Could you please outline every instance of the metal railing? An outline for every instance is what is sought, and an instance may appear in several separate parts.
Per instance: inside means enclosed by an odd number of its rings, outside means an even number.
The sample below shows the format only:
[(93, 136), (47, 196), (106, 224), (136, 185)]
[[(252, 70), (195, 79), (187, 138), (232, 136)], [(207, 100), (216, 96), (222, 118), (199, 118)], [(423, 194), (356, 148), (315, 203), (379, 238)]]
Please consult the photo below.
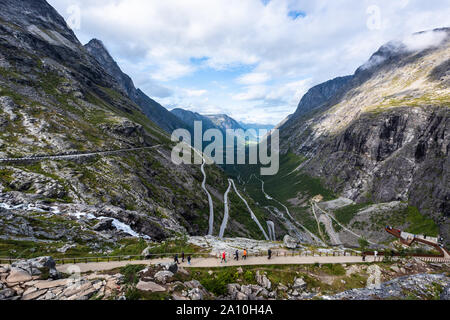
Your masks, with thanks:
[[(146, 255), (129, 255), (107, 256), (76, 257), (59, 257), (53, 259), (56, 264), (67, 264), (90, 263), (108, 262), (117, 261), (147, 261), (164, 258), (173, 258), (177, 254), (181, 260), (181, 253), (163, 253), (153, 254), (154, 253)], [(0, 257), (0, 264), (11, 264), (17, 261), (21, 261), (34, 258), (24, 258)], [(194, 257), (198, 257), (211, 256), (210, 253), (185, 253), (185, 259), (189, 256)]]

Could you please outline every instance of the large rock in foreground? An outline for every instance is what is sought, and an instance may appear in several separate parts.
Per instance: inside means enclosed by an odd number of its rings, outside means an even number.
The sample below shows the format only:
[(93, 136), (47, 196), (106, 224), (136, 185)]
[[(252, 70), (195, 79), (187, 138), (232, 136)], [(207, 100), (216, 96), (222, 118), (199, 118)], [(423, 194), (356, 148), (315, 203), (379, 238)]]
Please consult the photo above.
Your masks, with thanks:
[(294, 238), (288, 235), (285, 235), (283, 240), (284, 246), (290, 249), (294, 249), (298, 247), (298, 241)]
[(48, 276), (53, 279), (57, 279), (60, 275), (56, 268), (56, 264), (52, 257), (42, 257), (26, 260), (17, 261), (11, 265), (12, 269), (16, 271), (16, 275), (19, 269), (29, 274), (29, 276), (41, 275), (44, 272), (48, 272)]
[(56, 270), (54, 260), (50, 257), (41, 257), (34, 259), (17, 261), (10, 267), (0, 267), (0, 300), (87, 300), (95, 296), (99, 298), (106, 299), (114, 297), (118, 297), (121, 292), (122, 275), (104, 275), (92, 274), (84, 276), (77, 274), (72, 274), (69, 278), (55, 279), (60, 277), (60, 273)]

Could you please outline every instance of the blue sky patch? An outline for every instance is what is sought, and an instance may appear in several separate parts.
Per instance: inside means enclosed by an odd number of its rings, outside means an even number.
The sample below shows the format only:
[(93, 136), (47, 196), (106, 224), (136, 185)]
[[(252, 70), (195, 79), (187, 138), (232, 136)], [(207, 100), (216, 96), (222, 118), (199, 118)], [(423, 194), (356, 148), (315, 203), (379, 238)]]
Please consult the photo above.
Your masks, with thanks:
[(289, 11), (288, 14), (289, 17), (293, 19), (291, 20), (295, 20), (300, 17), (301, 18), (302, 18), (306, 17), (306, 13), (304, 11), (296, 10), (291, 10), (293, 11)]

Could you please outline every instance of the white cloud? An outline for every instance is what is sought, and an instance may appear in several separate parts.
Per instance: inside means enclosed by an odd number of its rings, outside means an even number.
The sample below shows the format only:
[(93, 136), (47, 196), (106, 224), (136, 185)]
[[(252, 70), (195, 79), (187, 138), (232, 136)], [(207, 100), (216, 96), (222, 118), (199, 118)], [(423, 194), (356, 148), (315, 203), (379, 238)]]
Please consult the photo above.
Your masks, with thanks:
[(232, 99), (245, 101), (258, 100), (264, 99), (267, 93), (267, 86), (256, 85), (255, 86), (251, 86), (247, 87), (245, 92), (239, 93), (232, 96)]
[(254, 72), (252, 73), (244, 74), (237, 79), (237, 82), (241, 84), (248, 85), (259, 84), (264, 83), (271, 79), (270, 78), (270, 77), (267, 73), (263, 72)]
[(415, 51), (423, 50), (428, 48), (437, 46), (446, 38), (447, 34), (446, 32), (423, 32), (421, 33), (415, 34), (407, 36), (402, 42), (405, 44), (408, 50)]
[(245, 91), (232, 96), (233, 99), (239, 101), (259, 101), (265, 105), (270, 106), (286, 105), (293, 107), (297, 106), (299, 101), (311, 86), (311, 78), (302, 80), (289, 82), (272, 86), (256, 85), (246, 87)]
[(190, 73), (195, 69), (187, 64), (182, 64), (175, 60), (169, 60), (163, 62), (159, 65), (157, 69), (151, 76), (153, 79), (161, 81), (167, 81), (177, 79)]
[(204, 95), (209, 91), (205, 90), (198, 90), (184, 89), (185, 93), (186, 91), (187, 96), (192, 97), (199, 97)]

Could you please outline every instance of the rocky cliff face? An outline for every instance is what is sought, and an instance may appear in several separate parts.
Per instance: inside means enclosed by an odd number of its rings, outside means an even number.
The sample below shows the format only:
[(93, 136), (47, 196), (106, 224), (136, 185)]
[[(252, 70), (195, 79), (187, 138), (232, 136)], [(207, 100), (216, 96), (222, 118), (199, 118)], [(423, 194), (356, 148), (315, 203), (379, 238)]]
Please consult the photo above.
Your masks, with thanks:
[(303, 96), (300, 102), (294, 115), (292, 115), (296, 118), (301, 116), (307, 114), (313, 110), (319, 108), (324, 104), (328, 102), (331, 98), (337, 95), (340, 91), (344, 91), (350, 80), (354, 77), (350, 76), (344, 77), (339, 77), (313, 87)]
[[(422, 213), (432, 217), (440, 226), (440, 233), (449, 240), (450, 234), (449, 180), (450, 108), (449, 72), (450, 47), (450, 28), (431, 31), (437, 42), (421, 50), (413, 49), (402, 43), (390, 43), (380, 48), (353, 76), (331, 81), (311, 89), (302, 100), (296, 113), (280, 127), (283, 152), (291, 151), (307, 158), (299, 169), (318, 177), (338, 194), (360, 202), (385, 202), (399, 200), (418, 207)], [(419, 42), (421, 33), (413, 36)]]
[(186, 125), (162, 106), (139, 89), (136, 89), (132, 80), (129, 76), (122, 72), (120, 68), (111, 56), (101, 41), (96, 39), (93, 39), (84, 46), (87, 50), (112, 77), (116, 80), (120, 87), (132, 101), (138, 105), (146, 116), (160, 127), (169, 133), (179, 128), (186, 128)]

